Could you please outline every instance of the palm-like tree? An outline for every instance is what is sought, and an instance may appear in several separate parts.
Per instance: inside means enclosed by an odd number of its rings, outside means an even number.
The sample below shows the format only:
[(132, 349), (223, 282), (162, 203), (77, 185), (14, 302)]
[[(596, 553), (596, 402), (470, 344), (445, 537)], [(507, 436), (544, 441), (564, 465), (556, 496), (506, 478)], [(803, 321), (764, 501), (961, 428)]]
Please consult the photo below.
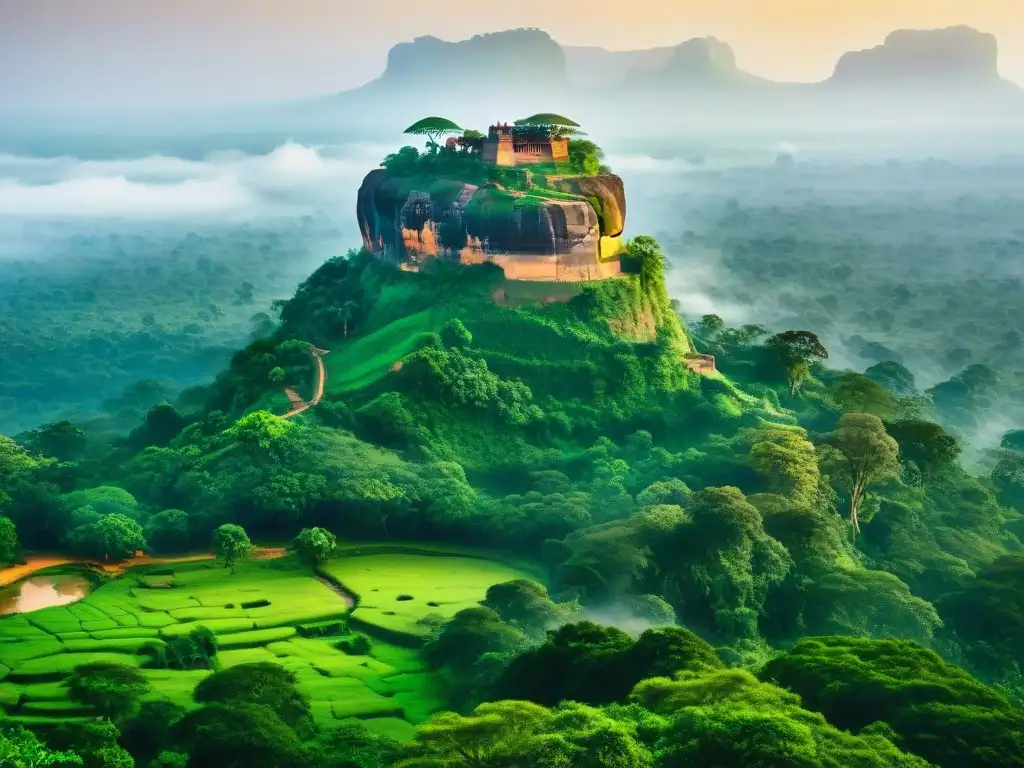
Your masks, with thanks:
[(433, 116), (421, 119), (405, 130), (404, 134), (421, 135), (426, 136), (433, 151), (436, 151), (439, 147), (437, 139), (445, 135), (462, 133), (463, 129), (452, 121), (445, 118)]

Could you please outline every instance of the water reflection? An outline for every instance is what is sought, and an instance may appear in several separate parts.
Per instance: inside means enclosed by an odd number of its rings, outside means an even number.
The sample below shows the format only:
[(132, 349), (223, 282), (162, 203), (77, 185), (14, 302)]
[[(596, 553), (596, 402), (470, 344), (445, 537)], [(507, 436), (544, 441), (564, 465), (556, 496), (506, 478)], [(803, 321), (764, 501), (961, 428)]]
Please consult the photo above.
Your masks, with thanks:
[(69, 575), (58, 575), (54, 576), (34, 576), (5, 588), (0, 589), (0, 615), (29, 612), (48, 607), (68, 604), (81, 599), (88, 594), (90, 585), (87, 579), (81, 576)]

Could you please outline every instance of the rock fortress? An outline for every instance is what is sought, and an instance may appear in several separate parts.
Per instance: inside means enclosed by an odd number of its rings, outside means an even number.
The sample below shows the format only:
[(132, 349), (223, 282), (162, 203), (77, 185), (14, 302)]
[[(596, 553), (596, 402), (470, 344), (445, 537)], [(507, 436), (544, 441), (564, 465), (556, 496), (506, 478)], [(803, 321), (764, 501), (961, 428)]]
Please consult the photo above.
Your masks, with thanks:
[(571, 282), (605, 279), (619, 274), (626, 206), (623, 180), (600, 163), (601, 153), (572, 120), (555, 114), (540, 114), (511, 123), (495, 122), (486, 133), (462, 128), (449, 120), (433, 116), (417, 122), (405, 132), (428, 137), (426, 153), (406, 146), (365, 177), (358, 193), (357, 216), (365, 247), (378, 257), (416, 271), (429, 259), (442, 258), (466, 264), (493, 262), (502, 267), (508, 280)]

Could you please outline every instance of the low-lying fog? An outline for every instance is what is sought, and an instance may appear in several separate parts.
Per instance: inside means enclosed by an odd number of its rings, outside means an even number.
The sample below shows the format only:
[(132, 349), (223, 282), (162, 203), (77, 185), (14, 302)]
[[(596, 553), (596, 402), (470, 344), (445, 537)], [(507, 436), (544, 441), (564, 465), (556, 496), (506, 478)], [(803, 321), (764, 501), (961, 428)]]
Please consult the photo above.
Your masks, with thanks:
[[(749, 131), (642, 141), (603, 138), (595, 128), (590, 137), (606, 146), (609, 165), (625, 179), (628, 198), (627, 234), (653, 234), (671, 258), (670, 288), (689, 319), (716, 312), (730, 324), (761, 323), (774, 329), (801, 328), (820, 334), (834, 364), (860, 370), (883, 359), (899, 360), (913, 370), (922, 389), (949, 378), (973, 362), (990, 365), (1010, 382), (1024, 369), (1024, 154), (1009, 151), (1005, 135), (947, 137), (936, 133), (853, 136), (804, 130), (757, 136)], [(284, 298), (323, 260), (360, 244), (354, 213), (356, 191), (363, 174), (409, 138), (383, 132), (378, 144), (247, 135), (190, 136), (127, 143), (119, 156), (110, 138), (0, 143), (0, 302), (6, 319), (0, 334), (0, 432), (10, 434), (40, 422), (97, 408), (138, 379), (156, 379), (169, 390), (211, 377), (258, 328), (273, 299)], [(1021, 426), (1019, 394), (972, 427), (971, 438), (989, 445), (1009, 426)]]

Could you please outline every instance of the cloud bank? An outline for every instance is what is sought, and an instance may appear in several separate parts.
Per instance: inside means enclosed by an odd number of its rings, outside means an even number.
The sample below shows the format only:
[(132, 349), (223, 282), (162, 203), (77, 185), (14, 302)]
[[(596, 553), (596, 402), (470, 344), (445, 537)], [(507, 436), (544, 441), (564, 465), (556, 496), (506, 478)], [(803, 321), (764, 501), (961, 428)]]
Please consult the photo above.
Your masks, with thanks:
[(348, 192), (368, 169), (374, 167), (388, 150), (379, 146), (312, 147), (288, 141), (265, 155), (249, 155), (242, 152), (214, 153), (199, 161), (161, 155), (119, 160), (82, 160), (72, 157), (40, 158), (0, 155), (0, 217), (39, 219), (81, 219), (114, 218), (149, 220), (256, 217), (286, 206), (309, 205)]

